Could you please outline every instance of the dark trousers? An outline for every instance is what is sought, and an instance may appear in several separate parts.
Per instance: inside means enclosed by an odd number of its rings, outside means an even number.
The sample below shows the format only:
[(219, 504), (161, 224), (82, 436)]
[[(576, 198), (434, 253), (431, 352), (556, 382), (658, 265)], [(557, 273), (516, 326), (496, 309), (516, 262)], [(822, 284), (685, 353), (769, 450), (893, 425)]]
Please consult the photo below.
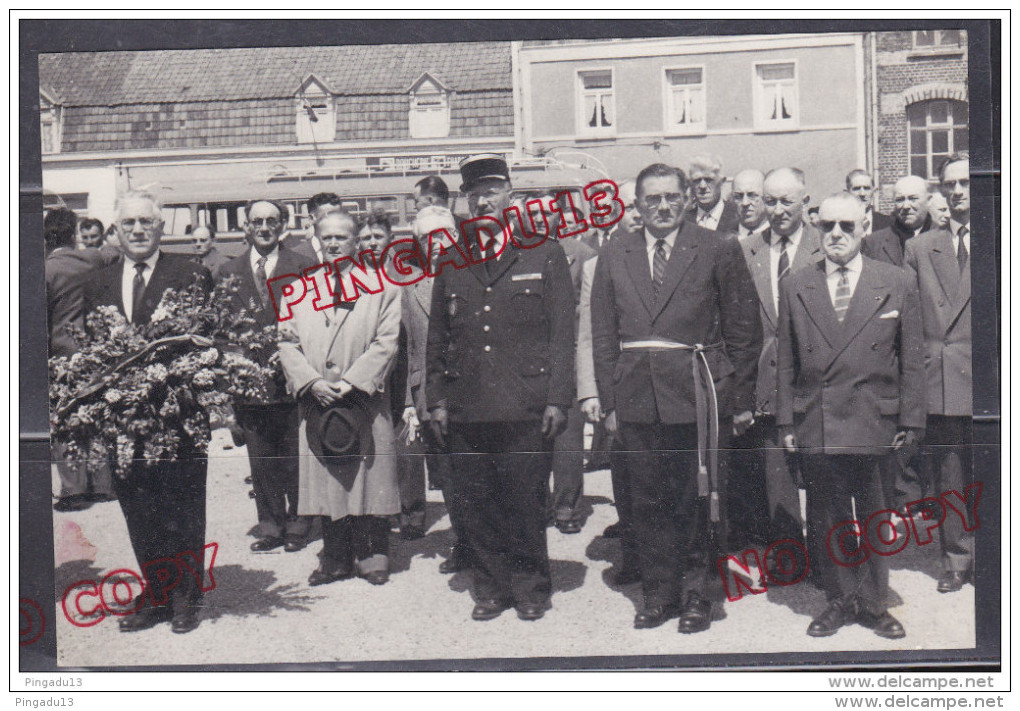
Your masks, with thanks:
[(105, 462), (99, 463), (93, 472), (89, 473), (85, 463), (70, 462), (64, 457), (65, 447), (55, 442), (51, 448), (51, 455), (60, 483), (59, 500), (72, 496), (80, 496), (90, 494), (113, 495), (110, 466)]
[[(810, 519), (809, 534), (813, 539), (809, 548), (810, 566), (817, 566), (820, 580), (828, 599), (856, 600), (871, 614), (883, 614), (887, 608), (889, 562), (886, 556), (868, 550), (867, 560), (857, 562), (859, 549), (865, 545), (849, 526), (856, 520), (862, 533), (872, 515), (886, 508), (885, 491), (880, 469), (880, 456), (804, 454), (802, 460), (810, 504), (808, 511)], [(884, 533), (870, 535), (890, 535), (883, 527)]]
[[(925, 443), (925, 455), (930, 464), (933, 488), (928, 495), (937, 497), (946, 492), (955, 490), (963, 497), (966, 487), (974, 483), (973, 463), (971, 447), (973, 440), (972, 418), (968, 416), (951, 416), (929, 415), (927, 419)], [(944, 522), (938, 529), (942, 552), (942, 567), (948, 571), (967, 571), (973, 567), (974, 549), (974, 533), (965, 531), (962, 519), (952, 511), (947, 511)], [(968, 527), (973, 528), (974, 522), (968, 520)]]
[(449, 439), (453, 459), (449, 486), (444, 490), (452, 520), (460, 520), (474, 559), (473, 575), (475, 599), (538, 604), (547, 602), (552, 592), (546, 537), (546, 505), (553, 443), (541, 435), (541, 423), (537, 421), (505, 423), (449, 423)]
[[(629, 472), (634, 528), (644, 595), (644, 603), (647, 608), (676, 604), (690, 592), (714, 601), (721, 598), (721, 580), (712, 567), (719, 553), (717, 535), (710, 524), (708, 498), (699, 498), (697, 477), (698, 465), (696, 424), (678, 425), (623, 423), (621, 427)], [(726, 490), (724, 477), (719, 479), (720, 517), (725, 521)], [(720, 423), (720, 433), (732, 430), (732, 421), (725, 419)], [(726, 446), (725, 438), (721, 437), (720, 446)]]
[(426, 426), (421, 431), (422, 437), (408, 444), (401, 438), (396, 438), (395, 445), (397, 457), (398, 487), (401, 509), (399, 517), (400, 527), (415, 526), (424, 529), (426, 506), (426, 470), (424, 432), (431, 430)]
[[(136, 460), (124, 477), (113, 476), (113, 485), (126, 521), (131, 545), (143, 577), (148, 563), (190, 552), (188, 559), (200, 576), (204, 567), (204, 555), (206, 520), (206, 502), (207, 458), (197, 452), (189, 452), (176, 461), (164, 461), (152, 466), (145, 466), (144, 460)], [(197, 579), (187, 569), (179, 568), (180, 578), (167, 593), (169, 606), (175, 607), (198, 604), (203, 594)], [(151, 601), (159, 603), (174, 577), (172, 573), (164, 573), (165, 582), (147, 581)]]
[(323, 546), (323, 563), (336, 570), (341, 570), (353, 573), (356, 565), (361, 573), (388, 569), (389, 533), (388, 517), (364, 515), (361, 516), (347, 516), (333, 521), (329, 516), (322, 516)]
[(613, 495), (619, 522), (622, 557), (622, 568), (629, 570), (640, 570), (633, 509), (633, 502), (628, 465), (628, 458), (623, 446), (621, 436), (609, 438), (610, 448), (608, 456)]
[(774, 415), (761, 415), (755, 417), (755, 423), (741, 436), (732, 439), (732, 449), (725, 453), (730, 475), (728, 479), (729, 547), (731, 551), (742, 551), (751, 546), (767, 546), (774, 541), (789, 539), (804, 542), (803, 524), (797, 481), (798, 455), (790, 454), (778, 445), (778, 430)]
[(609, 464), (610, 458), (609, 454), (615, 446), (618, 446), (619, 438), (611, 436), (605, 428), (604, 420), (601, 420), (593, 425), (593, 434), (589, 456), (589, 469), (594, 470), (606, 468)]
[(298, 515), (299, 466), (298, 449), (299, 416), (296, 404), (286, 403), (260, 406), (237, 406), (235, 410), (237, 422), (244, 431), (261, 536), (302, 539), (308, 534), (310, 519)]
[(552, 508), (556, 521), (573, 521), (579, 519), (580, 513), (578, 509), (583, 493), (583, 481), (584, 469), (583, 462), (584, 416), (581, 411), (579, 402), (575, 402), (569, 412), (566, 429), (555, 439), (553, 448), (552, 469), (553, 488), (552, 499)]

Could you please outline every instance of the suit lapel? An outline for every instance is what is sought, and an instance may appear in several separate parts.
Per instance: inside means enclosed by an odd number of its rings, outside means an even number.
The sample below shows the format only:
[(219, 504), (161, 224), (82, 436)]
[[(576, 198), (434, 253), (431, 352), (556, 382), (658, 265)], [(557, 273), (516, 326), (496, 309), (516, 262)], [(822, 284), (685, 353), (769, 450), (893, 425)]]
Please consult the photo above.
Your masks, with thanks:
[(817, 262), (823, 258), (820, 243), (820, 236), (817, 230), (810, 225), (805, 224), (799, 244), (791, 264), (790, 274)]
[(837, 321), (835, 311), (830, 298), (826, 281), (824, 262), (820, 262), (814, 268), (813, 278), (806, 282), (803, 288), (798, 294), (808, 314), (827, 342), (830, 347), (834, 348), (839, 340), (839, 331), (841, 324)]
[(952, 241), (948, 231), (942, 229), (937, 239), (933, 241), (933, 245), (929, 254), (934, 270), (946, 297), (952, 304), (959, 290), (960, 274), (957, 259), (953, 251)]
[(878, 277), (867, 259), (863, 264), (861, 274), (844, 319), (840, 326), (838, 340), (834, 345), (829, 364), (839, 355), (860, 332), (866, 324), (890, 297), (890, 286)]
[(946, 325), (946, 331), (951, 329), (962, 312), (971, 299), (971, 261), (969, 258), (959, 279), (957, 291), (953, 300), (950, 302), (953, 307)]
[(638, 233), (617, 238), (626, 240), (624, 261), (632, 283), (640, 299), (650, 316), (654, 316), (654, 305), (655, 299), (643, 233)]
[(776, 326), (777, 316), (771, 284), (770, 244), (766, 237), (771, 237), (771, 230), (767, 229), (763, 232), (751, 236), (749, 247), (752, 256), (751, 263), (751, 273), (763, 308), (773, 328)]
[(415, 283), (412, 287), (412, 292), (416, 301), (426, 316), (428, 316), (431, 306), (432, 280), (426, 276)]
[(687, 222), (683, 220), (667, 264), (662, 284), (653, 311), (653, 318), (662, 311), (679, 284), (683, 276), (694, 260), (697, 254), (698, 241), (693, 229)]
[(171, 260), (166, 253), (161, 253), (153, 270), (153, 274), (145, 288), (141, 302), (140, 314), (133, 314), (134, 322), (139, 323), (146, 322), (157, 307), (165, 290), (171, 286), (170, 282)]

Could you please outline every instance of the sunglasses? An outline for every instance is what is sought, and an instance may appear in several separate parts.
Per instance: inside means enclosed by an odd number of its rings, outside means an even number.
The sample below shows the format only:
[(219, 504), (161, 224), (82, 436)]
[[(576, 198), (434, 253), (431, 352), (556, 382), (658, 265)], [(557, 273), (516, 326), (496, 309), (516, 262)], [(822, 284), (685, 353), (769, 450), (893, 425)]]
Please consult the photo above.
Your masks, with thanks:
[(818, 225), (822, 232), (826, 234), (832, 232), (837, 225), (838, 225), (841, 232), (848, 235), (854, 235), (856, 228), (856, 221), (819, 221)]

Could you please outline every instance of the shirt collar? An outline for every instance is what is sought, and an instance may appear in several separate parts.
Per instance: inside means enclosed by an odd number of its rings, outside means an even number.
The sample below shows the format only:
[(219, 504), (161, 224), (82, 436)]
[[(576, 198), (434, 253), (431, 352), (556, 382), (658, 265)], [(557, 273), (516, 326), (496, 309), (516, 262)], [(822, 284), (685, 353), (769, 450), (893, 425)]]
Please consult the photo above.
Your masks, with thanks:
[[(861, 254), (859, 251), (858, 254), (845, 265), (848, 271), (857, 273), (861, 272), (863, 265), (863, 259)], [(825, 260), (825, 267), (827, 276), (832, 274), (841, 268), (840, 266), (826, 257)]]
[[(160, 255), (160, 251), (158, 248), (153, 254), (143, 261), (147, 266), (150, 274), (153, 272)], [(132, 270), (138, 262), (127, 257), (125, 257), (125, 266)]]
[[(646, 244), (646, 249), (650, 251), (650, 250), (654, 249), (657, 239), (646, 229), (644, 231), (644, 236)], [(680, 227), (670, 233), (664, 238), (669, 249), (672, 250), (678, 235)]]
[[(249, 248), (250, 256), (250, 260), (249, 258), (250, 265), (253, 271), (257, 268), (257, 261), (263, 256), (253, 247)], [(266, 264), (278, 257), (279, 249), (278, 243), (271, 252), (265, 256), (267, 260)]]
[(723, 200), (720, 198), (710, 211), (706, 211), (699, 205), (697, 208), (697, 219), (702, 219), (706, 215), (710, 216), (718, 221), (724, 208)]
[(958, 222), (955, 219), (951, 218), (949, 224), (950, 229), (952, 237), (958, 237), (960, 228), (962, 227), (966, 227), (969, 234), (971, 230), (969, 220), (966, 224)]
[[(803, 235), (804, 227), (803, 222), (792, 235), (786, 238), (789, 240), (791, 246), (795, 249), (799, 248), (799, 243)], [(783, 239), (781, 235), (773, 231), (770, 234), (770, 238), (769, 242), (770, 246), (776, 245)]]

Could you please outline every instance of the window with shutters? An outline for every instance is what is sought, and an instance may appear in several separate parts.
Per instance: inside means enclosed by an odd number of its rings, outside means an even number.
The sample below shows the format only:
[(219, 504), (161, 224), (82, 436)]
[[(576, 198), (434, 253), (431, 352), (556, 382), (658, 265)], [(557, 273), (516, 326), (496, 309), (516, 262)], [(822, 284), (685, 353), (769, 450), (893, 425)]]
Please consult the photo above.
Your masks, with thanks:
[(666, 113), (664, 125), (668, 133), (696, 133), (705, 132), (706, 126), (704, 67), (669, 68), (665, 69), (664, 105)]
[(787, 61), (774, 63), (755, 63), (753, 97), (756, 130), (771, 131), (796, 130), (799, 126), (799, 108), (796, 61)]
[(615, 133), (616, 125), (613, 70), (605, 70), (578, 71), (578, 134), (582, 136), (611, 135)]
[(331, 143), (335, 141), (336, 129), (335, 100), (333, 96), (321, 82), (310, 76), (305, 81), (296, 95), (296, 134), (298, 143), (312, 143), (316, 144)]
[(410, 94), (409, 132), (411, 138), (444, 138), (450, 135), (450, 116), (449, 93), (444, 87), (426, 74), (416, 84)]
[(909, 137), (910, 173), (928, 179), (936, 177), (940, 164), (953, 153), (969, 149), (968, 122), (968, 106), (966, 102), (949, 99), (936, 99), (913, 103), (907, 106), (907, 118)]

